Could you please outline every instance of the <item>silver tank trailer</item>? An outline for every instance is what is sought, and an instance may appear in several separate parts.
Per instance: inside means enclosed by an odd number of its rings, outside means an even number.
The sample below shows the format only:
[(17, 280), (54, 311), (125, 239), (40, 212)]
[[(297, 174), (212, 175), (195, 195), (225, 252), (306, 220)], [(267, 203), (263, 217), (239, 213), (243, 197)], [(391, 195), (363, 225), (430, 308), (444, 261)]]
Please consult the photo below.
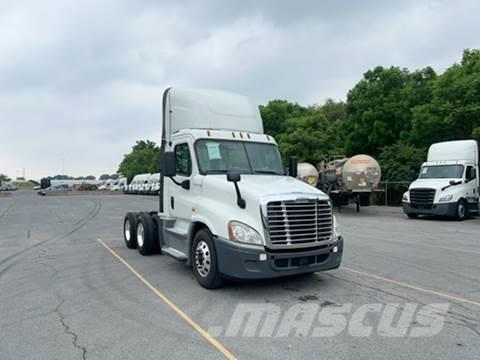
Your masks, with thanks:
[(332, 190), (359, 192), (371, 192), (378, 187), (381, 177), (381, 168), (377, 161), (371, 156), (363, 154), (359, 154), (349, 158), (336, 159), (329, 162), (323, 162), (319, 164), (320, 177), (327, 191)]
[(297, 178), (313, 186), (317, 186), (318, 181), (319, 177), (319, 174), (317, 170), (314, 165), (304, 162), (302, 162), (297, 164)]

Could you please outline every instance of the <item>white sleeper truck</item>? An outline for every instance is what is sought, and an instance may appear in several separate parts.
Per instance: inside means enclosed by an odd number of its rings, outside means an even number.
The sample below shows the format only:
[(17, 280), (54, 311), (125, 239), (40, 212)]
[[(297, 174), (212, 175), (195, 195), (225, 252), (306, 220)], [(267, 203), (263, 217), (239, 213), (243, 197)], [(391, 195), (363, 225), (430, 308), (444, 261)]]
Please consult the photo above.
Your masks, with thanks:
[(402, 203), (404, 212), (411, 218), (415, 218), (419, 215), (436, 215), (454, 217), (461, 221), (471, 214), (479, 212), (479, 192), (480, 188), (479, 177), (479, 148), (476, 140), (462, 140), (431, 144), (428, 153), (427, 162), (423, 163), (417, 180), (410, 184), (409, 189), (403, 196)]
[(276, 142), (272, 137), (264, 134), (259, 108), (246, 97), (221, 91), (179, 88), (170, 88), (164, 91), (160, 170), (159, 211), (134, 213), (127, 213), (124, 219), (124, 236), (127, 248), (137, 248), (142, 255), (158, 253), (166, 254), (192, 267), (196, 278), (200, 285), (208, 289), (220, 287), (225, 278), (238, 279), (271, 278), (334, 269), (340, 266), (343, 250), (343, 238), (338, 232), (330, 198), (323, 192), (296, 179), (296, 159), (290, 158), (290, 175), (286, 174)]

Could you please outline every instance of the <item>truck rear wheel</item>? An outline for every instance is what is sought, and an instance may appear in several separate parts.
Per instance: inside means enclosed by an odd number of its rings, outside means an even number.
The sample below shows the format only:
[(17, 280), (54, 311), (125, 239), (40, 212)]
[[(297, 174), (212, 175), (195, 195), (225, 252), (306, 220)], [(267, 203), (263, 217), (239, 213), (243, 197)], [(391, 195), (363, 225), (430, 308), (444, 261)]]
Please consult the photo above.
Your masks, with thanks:
[(194, 238), (192, 246), (192, 258), (194, 275), (201, 286), (208, 289), (213, 289), (221, 287), (223, 283), (223, 279), (218, 270), (218, 265), (216, 252), (211, 234), (208, 230), (203, 229), (198, 231)]
[(148, 213), (140, 213), (137, 222), (136, 235), (139, 253), (145, 256), (154, 254), (156, 249), (156, 245), (157, 240), (156, 233), (156, 228), (151, 217)]
[(126, 246), (130, 249), (134, 249), (137, 248), (136, 228), (137, 218), (136, 214), (130, 212), (125, 215), (123, 227), (124, 233), (124, 238)]
[(459, 221), (463, 221), (468, 215), (468, 210), (465, 201), (461, 199), (461, 200), (458, 201), (456, 211), (456, 219)]

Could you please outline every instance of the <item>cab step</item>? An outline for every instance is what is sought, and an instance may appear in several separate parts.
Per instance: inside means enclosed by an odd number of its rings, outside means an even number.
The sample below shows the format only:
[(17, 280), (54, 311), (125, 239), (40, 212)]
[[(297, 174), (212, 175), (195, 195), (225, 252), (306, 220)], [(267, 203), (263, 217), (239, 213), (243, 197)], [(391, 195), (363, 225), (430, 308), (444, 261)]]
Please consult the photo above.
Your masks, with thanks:
[(183, 253), (173, 248), (169, 247), (162, 247), (161, 252), (162, 250), (162, 253), (170, 256), (181, 262), (186, 262), (187, 260), (187, 256)]

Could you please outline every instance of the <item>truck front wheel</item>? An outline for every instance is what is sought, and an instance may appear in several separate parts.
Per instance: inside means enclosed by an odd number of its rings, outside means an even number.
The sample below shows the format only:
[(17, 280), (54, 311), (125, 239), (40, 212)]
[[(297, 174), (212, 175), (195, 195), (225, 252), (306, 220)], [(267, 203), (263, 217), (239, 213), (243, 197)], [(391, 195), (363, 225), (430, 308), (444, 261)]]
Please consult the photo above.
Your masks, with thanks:
[(223, 283), (223, 279), (218, 270), (218, 265), (216, 251), (212, 237), (208, 230), (203, 229), (198, 231), (194, 238), (192, 246), (192, 252), (193, 268), (194, 274), (199, 284), (203, 287), (209, 289), (213, 289), (221, 287)]
[(468, 215), (468, 210), (464, 200), (463, 201), (462, 199), (458, 201), (456, 211), (456, 219), (460, 221), (464, 220)]

